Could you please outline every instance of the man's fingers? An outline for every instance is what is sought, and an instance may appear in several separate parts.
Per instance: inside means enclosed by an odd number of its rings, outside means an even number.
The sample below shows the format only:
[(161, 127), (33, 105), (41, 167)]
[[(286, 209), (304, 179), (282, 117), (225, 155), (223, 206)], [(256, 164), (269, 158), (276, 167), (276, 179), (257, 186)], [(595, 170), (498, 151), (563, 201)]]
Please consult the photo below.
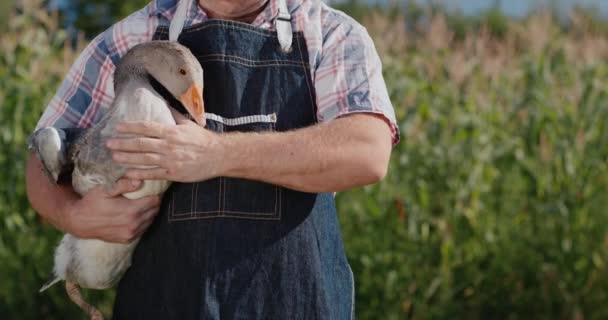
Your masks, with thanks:
[(153, 168), (151, 169), (130, 169), (126, 171), (125, 176), (131, 179), (142, 180), (168, 180), (168, 170), (164, 168)]
[(111, 189), (106, 192), (109, 197), (115, 197), (120, 195), (138, 190), (141, 186), (142, 182), (140, 180), (128, 179), (120, 179), (115, 183)]
[(140, 135), (143, 136), (160, 138), (164, 137), (167, 126), (159, 123), (148, 121), (132, 121), (128, 122), (122, 122), (117, 124), (116, 129), (119, 133)]
[(112, 155), (113, 160), (119, 163), (125, 164), (138, 165), (149, 165), (158, 166), (163, 164), (163, 156), (159, 154), (155, 153), (141, 153), (119, 152), (114, 152)]
[(160, 206), (161, 202), (161, 197), (156, 195), (157, 196), (149, 196), (137, 199), (131, 200), (134, 207), (137, 208), (138, 215), (140, 216), (145, 212), (151, 209), (156, 209)]
[(138, 138), (110, 139), (107, 143), (107, 147), (115, 151), (140, 152), (151, 152), (160, 153), (166, 150), (165, 146), (163, 145), (162, 140), (154, 138), (140, 137)]

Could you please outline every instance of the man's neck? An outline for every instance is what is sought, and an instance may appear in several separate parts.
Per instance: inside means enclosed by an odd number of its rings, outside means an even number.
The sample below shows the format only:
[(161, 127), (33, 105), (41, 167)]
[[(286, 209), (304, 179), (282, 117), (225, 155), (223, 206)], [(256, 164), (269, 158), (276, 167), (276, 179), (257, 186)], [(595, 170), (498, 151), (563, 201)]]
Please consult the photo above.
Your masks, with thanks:
[(198, 0), (201, 7), (210, 19), (221, 19), (237, 21), (247, 23), (252, 23), (255, 19), (267, 6), (270, 0)]

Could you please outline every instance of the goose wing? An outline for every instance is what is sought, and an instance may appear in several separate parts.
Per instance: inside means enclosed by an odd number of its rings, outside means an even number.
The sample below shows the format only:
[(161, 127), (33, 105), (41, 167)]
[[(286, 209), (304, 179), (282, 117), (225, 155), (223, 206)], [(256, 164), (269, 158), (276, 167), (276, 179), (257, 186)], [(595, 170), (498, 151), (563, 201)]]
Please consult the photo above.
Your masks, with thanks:
[(122, 121), (153, 121), (165, 124), (176, 124), (163, 98), (155, 92), (144, 88), (139, 88), (130, 92), (117, 96), (111, 109), (104, 118), (75, 143), (71, 155), (75, 165), (72, 180), (75, 190), (82, 195), (97, 185), (102, 185), (110, 187), (123, 176), (127, 167), (112, 160), (111, 152), (105, 145), (108, 139), (115, 138), (128, 137), (127, 135), (117, 134), (115, 128), (116, 124)]

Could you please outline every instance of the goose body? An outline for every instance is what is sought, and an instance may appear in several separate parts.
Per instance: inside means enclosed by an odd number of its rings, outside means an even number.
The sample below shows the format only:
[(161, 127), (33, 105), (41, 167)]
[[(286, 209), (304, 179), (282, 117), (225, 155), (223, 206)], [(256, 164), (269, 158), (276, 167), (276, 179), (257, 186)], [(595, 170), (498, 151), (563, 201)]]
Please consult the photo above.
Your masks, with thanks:
[[(196, 59), (188, 49), (174, 42), (162, 41), (153, 41), (135, 46), (123, 57), (114, 74), (115, 98), (110, 109), (100, 122), (77, 137), (74, 142), (66, 140), (64, 131), (50, 127), (43, 128), (35, 132), (31, 139), (31, 146), (41, 161), (45, 171), (51, 180), (57, 182), (62, 172), (73, 165), (72, 182), (75, 191), (81, 195), (98, 186), (110, 188), (123, 176), (127, 167), (113, 161), (111, 151), (105, 146), (108, 139), (129, 137), (116, 133), (115, 127), (121, 121), (152, 121), (167, 125), (176, 124), (168, 103), (179, 104), (199, 124), (203, 122), (202, 81), (202, 70)], [(127, 244), (112, 243), (93, 239), (82, 239), (66, 233), (55, 251), (53, 274), (53, 279), (39, 291), (44, 290), (61, 280), (65, 280), (71, 298), (83, 308), (87, 306), (79, 295), (75, 298), (71, 293), (78, 290), (76, 286), (97, 289), (105, 289), (114, 285), (131, 264), (131, 255), (139, 239)], [(161, 194), (170, 186), (171, 181), (148, 180), (143, 182), (142, 187), (134, 192), (123, 194), (126, 198), (132, 199)], [(88, 311), (93, 318), (99, 319), (99, 312)]]
[[(137, 81), (132, 81), (122, 93), (116, 97), (114, 104), (107, 117), (87, 132), (78, 140), (70, 151), (74, 165), (72, 176), (72, 183), (75, 191), (82, 195), (86, 194), (89, 190), (100, 185), (109, 188), (124, 175), (125, 167), (112, 161), (111, 152), (105, 147), (105, 143), (108, 139), (121, 137), (115, 133), (114, 126), (121, 121), (132, 121), (139, 120), (152, 121), (170, 125), (175, 123), (174, 119), (163, 98), (148, 85)], [(85, 288), (104, 289), (112, 287), (130, 265), (131, 254), (138, 241), (127, 244), (110, 243), (93, 239), (82, 239), (66, 234), (56, 251), (54, 273), (61, 279), (76, 283)], [(147, 196), (162, 194), (170, 185), (169, 181), (156, 180), (145, 181), (139, 190), (122, 195), (130, 199), (135, 199)]]

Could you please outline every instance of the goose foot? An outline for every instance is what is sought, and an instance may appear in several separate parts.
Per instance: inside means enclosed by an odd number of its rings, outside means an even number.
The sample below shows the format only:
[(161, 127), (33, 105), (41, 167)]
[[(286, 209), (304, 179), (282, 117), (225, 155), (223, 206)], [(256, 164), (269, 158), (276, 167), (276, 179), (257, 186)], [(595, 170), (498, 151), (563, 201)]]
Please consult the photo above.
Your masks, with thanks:
[(75, 283), (67, 281), (66, 280), (65, 285), (66, 291), (71, 300), (76, 304), (84, 311), (89, 315), (91, 320), (104, 320), (103, 314), (96, 308), (85, 301), (81, 294), (79, 286)]

